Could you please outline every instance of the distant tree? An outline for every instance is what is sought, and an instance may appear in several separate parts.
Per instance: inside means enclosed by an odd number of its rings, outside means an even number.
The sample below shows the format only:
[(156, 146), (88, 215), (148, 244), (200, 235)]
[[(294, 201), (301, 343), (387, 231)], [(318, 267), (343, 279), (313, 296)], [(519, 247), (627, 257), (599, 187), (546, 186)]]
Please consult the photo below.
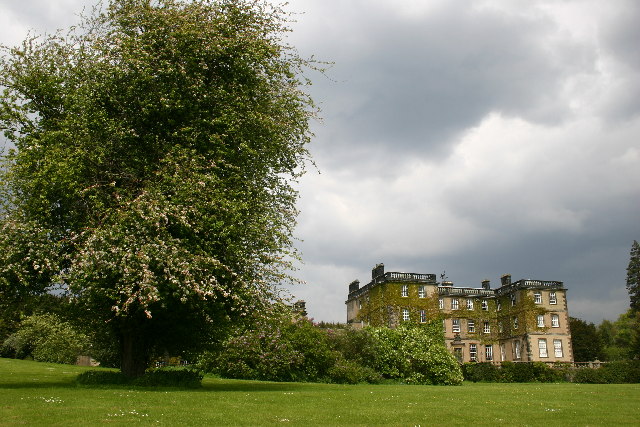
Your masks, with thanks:
[(617, 360), (622, 360), (637, 357), (635, 346), (638, 340), (638, 332), (637, 327), (638, 319), (637, 314), (630, 309), (625, 313), (621, 314), (615, 322), (604, 320), (598, 327), (598, 334), (603, 344), (603, 352), (604, 360), (610, 361)]
[(575, 362), (585, 362), (597, 360), (602, 360), (602, 344), (595, 325), (578, 318), (570, 317), (569, 322), (571, 332), (573, 353)]
[(5, 155), (0, 181), (0, 297), (17, 301), (57, 289), (70, 295), (83, 322), (96, 333), (90, 335), (116, 341), (123, 373), (132, 378), (143, 374), (154, 352), (178, 351), (206, 344), (232, 321), (268, 308), (279, 296), (277, 284), (296, 280), (289, 273), (297, 254), (293, 246), (297, 193), (293, 185), (308, 161), (309, 121), (316, 109), (302, 88), (307, 82), (299, 72), (309, 64), (282, 40), (287, 29), (287, 14), (261, 0), (110, 0), (104, 9), (95, 11), (74, 31), (43, 37), (30, 37), (17, 48), (5, 48), (0, 63), (0, 127), (16, 148)]
[(630, 296), (630, 308), (636, 312), (640, 312), (640, 246), (635, 239), (631, 247), (629, 264), (627, 270), (626, 287)]

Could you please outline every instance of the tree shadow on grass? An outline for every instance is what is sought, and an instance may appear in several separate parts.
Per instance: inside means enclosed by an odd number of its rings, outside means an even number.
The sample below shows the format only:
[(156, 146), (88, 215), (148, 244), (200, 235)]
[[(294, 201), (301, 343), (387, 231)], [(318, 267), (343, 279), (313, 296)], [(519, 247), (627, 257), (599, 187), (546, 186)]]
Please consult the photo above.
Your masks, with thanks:
[(194, 391), (207, 392), (278, 392), (299, 391), (307, 387), (306, 383), (285, 383), (263, 382), (226, 382), (217, 383), (205, 382), (202, 387)]

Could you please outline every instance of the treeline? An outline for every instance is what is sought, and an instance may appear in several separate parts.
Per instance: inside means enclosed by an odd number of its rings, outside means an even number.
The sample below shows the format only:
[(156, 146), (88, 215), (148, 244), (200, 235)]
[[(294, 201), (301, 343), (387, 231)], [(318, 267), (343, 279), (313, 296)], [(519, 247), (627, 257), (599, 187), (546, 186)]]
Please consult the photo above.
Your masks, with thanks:
[(604, 320), (598, 325), (576, 318), (570, 317), (570, 326), (574, 358), (574, 362), (605, 361), (620, 361), (640, 358), (640, 313), (630, 308), (626, 313), (621, 314), (616, 321)]

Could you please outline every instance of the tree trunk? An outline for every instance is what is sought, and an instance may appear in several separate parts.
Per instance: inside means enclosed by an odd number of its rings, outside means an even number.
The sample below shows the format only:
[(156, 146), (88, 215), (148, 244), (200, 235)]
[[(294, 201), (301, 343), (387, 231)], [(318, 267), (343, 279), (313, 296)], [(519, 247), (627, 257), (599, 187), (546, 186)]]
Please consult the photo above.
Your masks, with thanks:
[(131, 331), (126, 331), (121, 333), (121, 372), (129, 378), (136, 378), (142, 376), (146, 371), (148, 363), (147, 351), (144, 338), (137, 334)]

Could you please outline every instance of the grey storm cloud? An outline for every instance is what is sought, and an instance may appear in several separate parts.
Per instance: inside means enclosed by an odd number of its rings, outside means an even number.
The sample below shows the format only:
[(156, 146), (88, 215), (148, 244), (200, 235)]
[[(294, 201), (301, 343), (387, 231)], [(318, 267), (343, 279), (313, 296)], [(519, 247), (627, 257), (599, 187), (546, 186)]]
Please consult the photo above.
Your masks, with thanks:
[[(491, 110), (522, 117), (538, 122), (553, 123), (561, 121), (570, 114), (570, 108), (560, 94), (567, 78), (577, 71), (594, 72), (595, 58), (581, 42), (554, 37), (560, 31), (549, 18), (542, 16), (522, 16), (508, 20), (500, 12), (489, 9), (456, 7), (456, 3), (447, 2), (421, 19), (389, 14), (387, 9), (360, 3), (359, 16), (334, 14), (314, 26), (324, 36), (314, 40), (320, 55), (329, 56), (336, 64), (327, 74), (333, 81), (320, 79), (320, 84), (312, 90), (323, 99), (327, 118), (340, 133), (332, 135), (327, 148), (331, 153), (356, 152), (361, 155), (365, 152), (386, 156), (390, 150), (394, 156), (425, 154), (432, 156), (447, 155), (452, 144), (463, 131), (476, 124)], [(326, 7), (329, 11), (342, 9), (330, 1)], [(332, 155), (330, 163), (338, 161), (339, 155)], [(349, 163), (354, 159), (348, 153), (344, 157)]]

